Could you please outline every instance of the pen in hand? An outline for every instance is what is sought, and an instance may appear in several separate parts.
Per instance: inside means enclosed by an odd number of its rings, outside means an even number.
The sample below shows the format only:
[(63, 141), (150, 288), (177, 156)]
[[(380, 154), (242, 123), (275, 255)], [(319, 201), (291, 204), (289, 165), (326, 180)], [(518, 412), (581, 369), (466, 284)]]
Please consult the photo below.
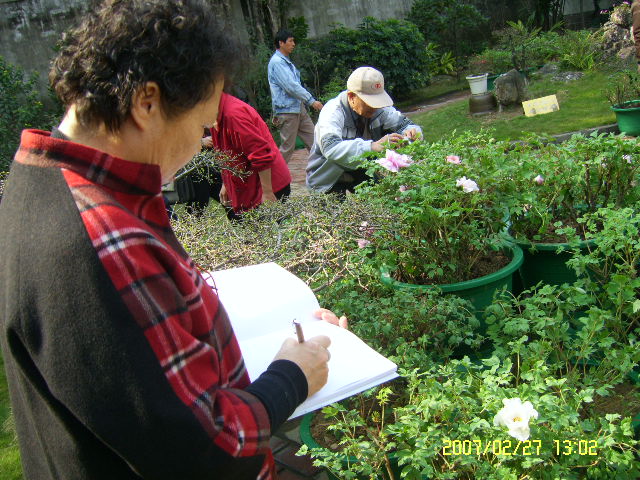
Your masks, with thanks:
[(295, 325), (295, 329), (297, 337), (299, 343), (304, 343), (305, 339), (304, 340), (304, 335), (300, 323), (294, 319), (293, 322), (294, 327)]

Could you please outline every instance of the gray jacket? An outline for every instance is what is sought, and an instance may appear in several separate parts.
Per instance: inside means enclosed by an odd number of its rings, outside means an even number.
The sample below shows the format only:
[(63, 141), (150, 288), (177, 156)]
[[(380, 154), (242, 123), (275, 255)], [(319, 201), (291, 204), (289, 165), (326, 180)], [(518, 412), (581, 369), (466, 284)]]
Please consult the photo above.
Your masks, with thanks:
[(421, 127), (411, 123), (408, 118), (393, 107), (386, 107), (378, 110), (368, 122), (364, 137), (370, 139), (356, 138), (356, 122), (359, 117), (350, 107), (347, 100), (347, 94), (345, 90), (337, 97), (327, 102), (321, 112), (315, 127), (314, 140), (306, 171), (306, 183), (309, 188), (323, 192), (331, 189), (345, 171), (353, 171), (359, 167), (354, 160), (363, 153), (371, 150), (371, 143), (390, 133), (403, 133), (407, 130), (413, 128), (422, 133)]

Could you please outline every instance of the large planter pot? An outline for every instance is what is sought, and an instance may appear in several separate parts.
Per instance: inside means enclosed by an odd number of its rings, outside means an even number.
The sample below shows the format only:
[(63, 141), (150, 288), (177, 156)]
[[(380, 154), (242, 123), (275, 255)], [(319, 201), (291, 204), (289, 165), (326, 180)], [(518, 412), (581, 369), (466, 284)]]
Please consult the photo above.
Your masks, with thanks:
[[(569, 268), (566, 263), (572, 256), (571, 248), (569, 244), (565, 243), (537, 243), (526, 241), (516, 241), (516, 244), (521, 247), (524, 253), (524, 261), (519, 271), (519, 278), (522, 289), (527, 289), (534, 286), (540, 282), (552, 285), (560, 285), (564, 283), (572, 283), (576, 281), (577, 277), (573, 269)], [(582, 252), (586, 252), (596, 244), (593, 240), (580, 242), (578, 246)]]
[(634, 101), (625, 102), (619, 105), (612, 106), (611, 108), (615, 113), (618, 125), (620, 131), (632, 136), (640, 136), (640, 107), (625, 108), (626, 105), (637, 104), (640, 100), (632, 100)]
[(439, 285), (423, 285), (411, 284), (397, 281), (392, 278), (388, 269), (383, 269), (381, 278), (383, 283), (397, 289), (407, 289), (423, 291), (435, 288), (439, 288), (444, 294), (453, 294), (470, 301), (478, 313), (483, 312), (486, 307), (492, 303), (494, 295), (497, 291), (504, 290), (511, 293), (513, 286), (513, 275), (523, 263), (523, 251), (517, 244), (510, 244), (504, 247), (504, 251), (511, 257), (511, 262), (501, 269), (491, 274), (476, 279), (455, 283)]
[(469, 83), (472, 95), (477, 95), (482, 94), (487, 92), (487, 81), (488, 73), (477, 75), (472, 75), (466, 76), (466, 79)]
[[(313, 437), (311, 431), (311, 424), (315, 413), (307, 413), (302, 419), (299, 431), (302, 442), (309, 448), (321, 448), (321, 446)], [(400, 469), (395, 455), (392, 452), (389, 457), (393, 474), (396, 479), (400, 479)], [(352, 456), (348, 457), (345, 456), (340, 462), (345, 470), (349, 470), (349, 465), (357, 463), (358, 459)], [(332, 480), (341, 480), (336, 476), (327, 470), (327, 472), (327, 476)], [(389, 478), (385, 469), (382, 470), (382, 475), (385, 480)], [(362, 480), (366, 480), (363, 476)]]

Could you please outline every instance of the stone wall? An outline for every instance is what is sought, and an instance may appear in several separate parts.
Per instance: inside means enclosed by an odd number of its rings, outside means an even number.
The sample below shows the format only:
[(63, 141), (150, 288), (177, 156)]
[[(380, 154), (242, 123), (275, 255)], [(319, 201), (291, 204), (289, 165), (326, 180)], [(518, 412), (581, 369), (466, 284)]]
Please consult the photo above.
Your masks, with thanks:
[(49, 64), (55, 53), (54, 49), (62, 33), (74, 23), (76, 18), (86, 10), (88, 1), (80, 0), (0, 0), (0, 54), (8, 62), (20, 66), (27, 72), (39, 72), (43, 93), (46, 92), (46, 78), (49, 68)]
[(309, 28), (308, 36), (312, 38), (320, 36), (329, 32), (334, 24), (339, 23), (351, 28), (359, 25), (364, 17), (371, 16), (381, 19), (388, 19), (393, 18), (402, 19), (406, 17), (412, 6), (414, 0), (335, 0), (329, 1), (305, 0), (293, 0), (288, 12), (290, 16), (304, 16)]

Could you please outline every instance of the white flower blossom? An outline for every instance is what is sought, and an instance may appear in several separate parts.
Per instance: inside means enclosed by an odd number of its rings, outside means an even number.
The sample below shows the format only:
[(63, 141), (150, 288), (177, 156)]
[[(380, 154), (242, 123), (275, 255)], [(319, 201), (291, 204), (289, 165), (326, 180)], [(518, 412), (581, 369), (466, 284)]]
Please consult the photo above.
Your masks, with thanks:
[(456, 180), (456, 186), (461, 187), (462, 187), (464, 192), (466, 193), (470, 193), (475, 191), (479, 191), (479, 188), (476, 182), (470, 179), (469, 179), (465, 176), (464, 176)]
[(533, 407), (530, 401), (522, 402), (520, 398), (514, 398), (510, 399), (503, 399), (503, 403), (504, 407), (494, 416), (494, 426), (507, 426), (509, 435), (521, 441), (527, 441), (530, 435), (529, 422), (530, 418), (538, 418), (538, 413)]

